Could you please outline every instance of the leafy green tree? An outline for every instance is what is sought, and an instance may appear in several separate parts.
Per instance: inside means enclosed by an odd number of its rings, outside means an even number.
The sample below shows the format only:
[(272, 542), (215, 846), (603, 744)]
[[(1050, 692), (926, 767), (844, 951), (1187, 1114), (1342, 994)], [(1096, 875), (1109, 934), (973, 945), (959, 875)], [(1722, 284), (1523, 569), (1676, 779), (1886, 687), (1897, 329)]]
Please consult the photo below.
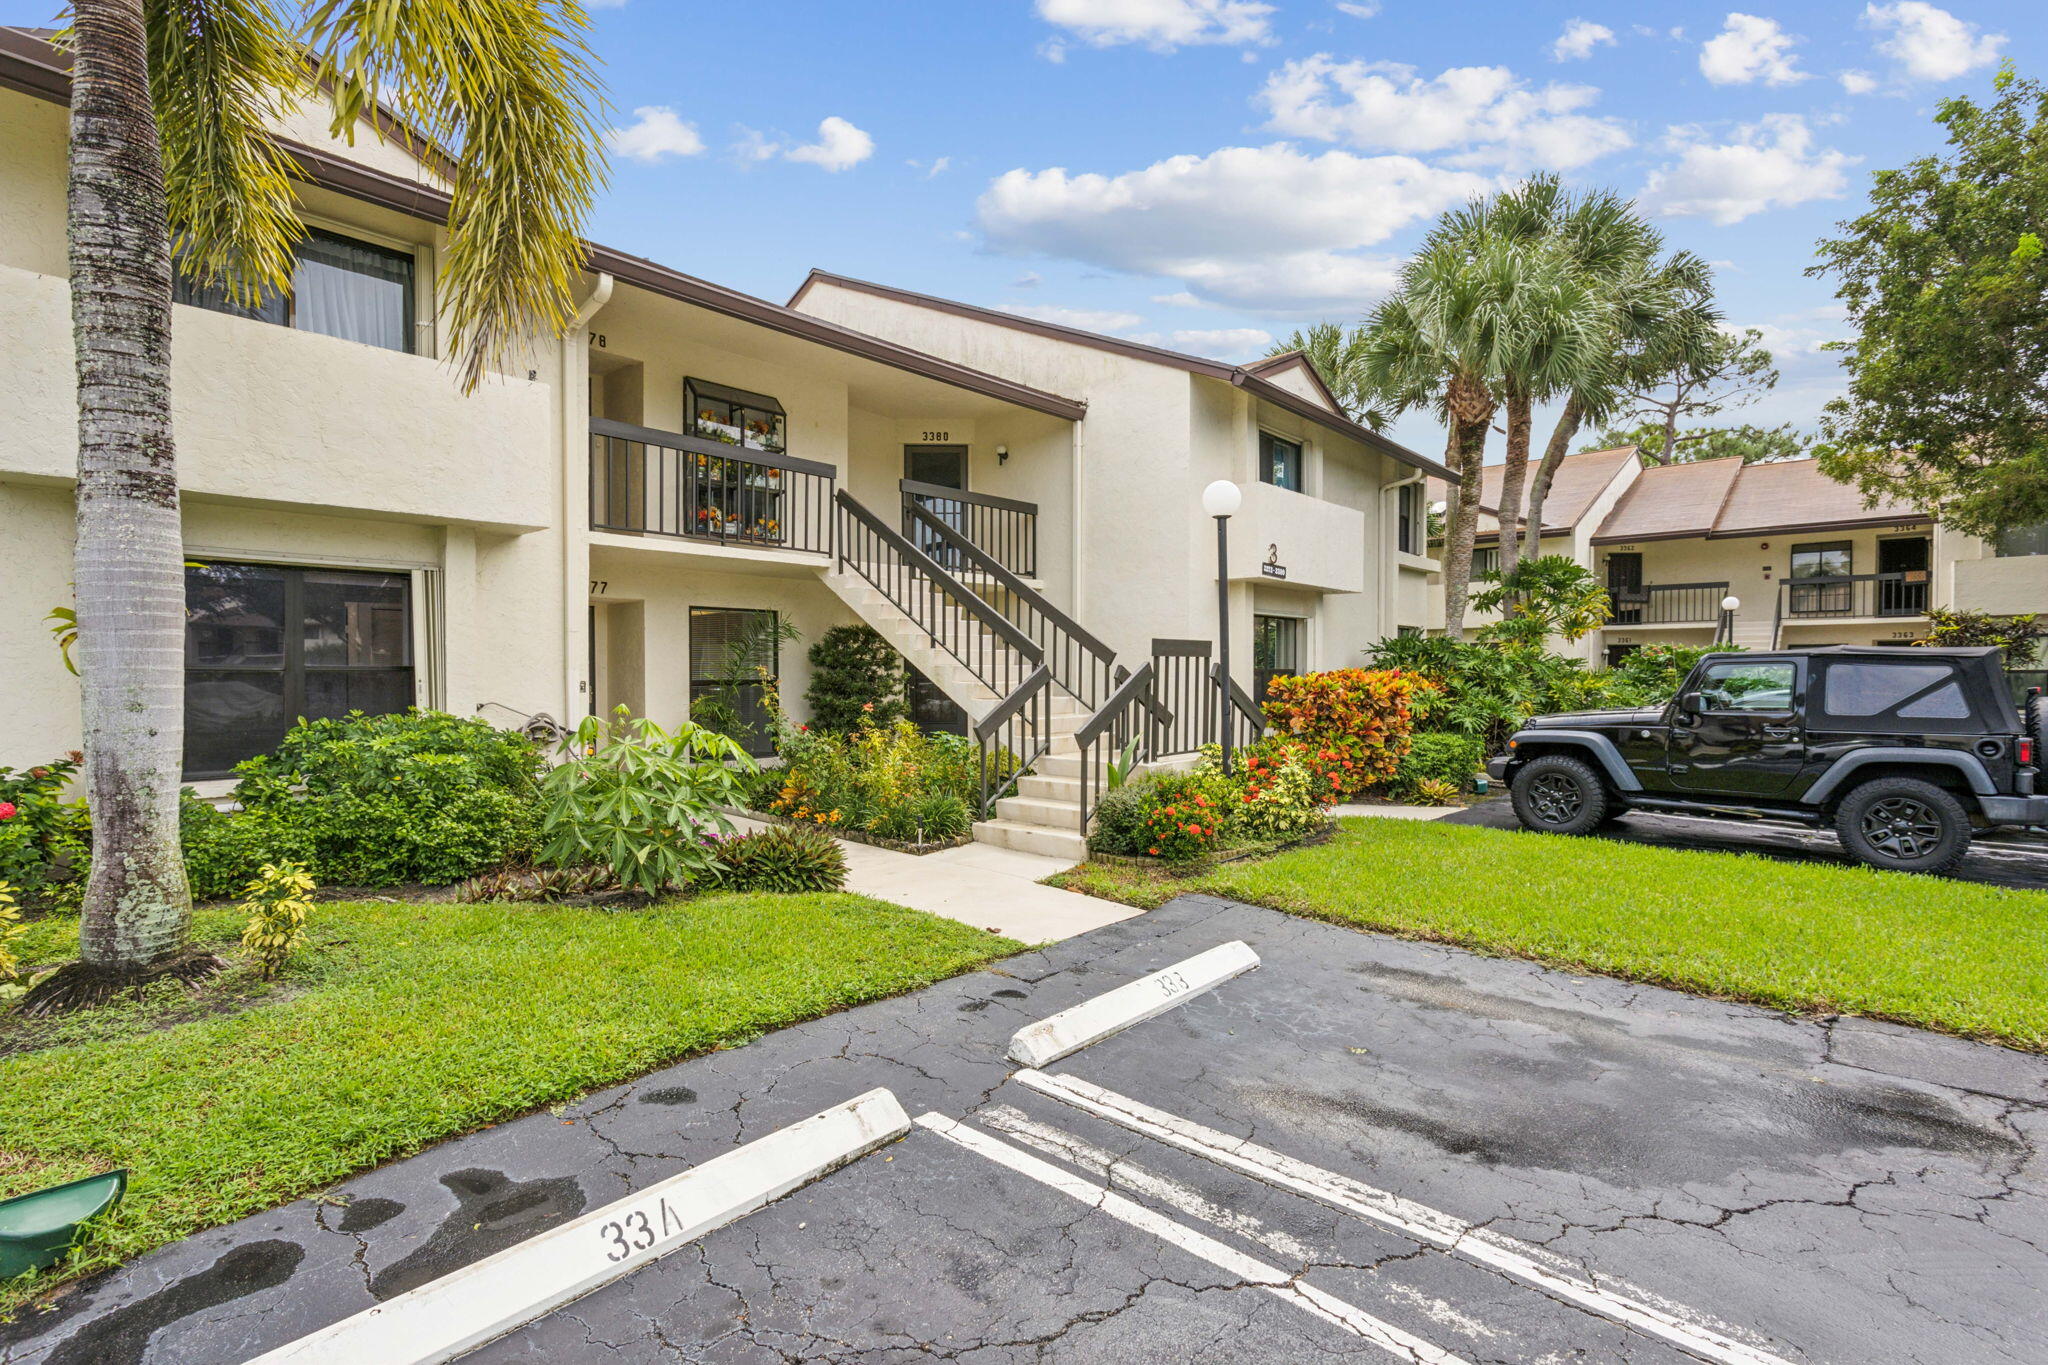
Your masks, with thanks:
[(302, 102), (329, 106), (337, 135), (389, 124), (375, 114), (380, 103), (448, 153), (444, 167), (454, 196), (441, 274), (460, 380), (474, 388), (490, 363), (532, 334), (557, 335), (573, 314), (572, 289), (583, 259), (582, 225), (603, 172), (592, 111), (596, 92), (581, 5), (535, 0), (327, 0), (292, 6), (289, 18), (261, 0), (75, 0), (63, 42), (73, 54), (69, 166), (69, 257), (79, 417), (75, 579), (86, 763), (96, 848), (80, 926), (81, 961), (44, 984), (74, 1000), (89, 977), (100, 992), (179, 962), (189, 936), (191, 898), (179, 849), (178, 797), (182, 743), (184, 582), (170, 392), (172, 245), (188, 273), (244, 302), (288, 288), (301, 225), (290, 157), (274, 136), (286, 111)]
[(1661, 465), (1683, 460), (1678, 451), (1679, 427), (1686, 420), (1707, 417), (1752, 403), (1777, 384), (1779, 376), (1772, 353), (1762, 345), (1762, 332), (1750, 327), (1738, 333), (1682, 330), (1658, 339), (1643, 352), (1630, 380), (1623, 388), (1619, 410), (1625, 420), (1655, 429), (1655, 439), (1641, 443), (1643, 457)]
[(1484, 628), (1483, 637), (1539, 644), (1553, 635), (1575, 642), (1606, 623), (1613, 614), (1607, 590), (1593, 573), (1567, 555), (1546, 555), (1523, 560), (1513, 569), (1492, 577), (1487, 588), (1474, 597), (1474, 604), (1482, 610), (1504, 610), (1503, 620)]
[(1931, 646), (1996, 647), (2002, 651), (2005, 667), (2011, 669), (2028, 667), (2036, 661), (2045, 632), (2035, 615), (2000, 616), (1980, 611), (1934, 607), (1928, 610), (1932, 628), (1928, 637), (1915, 643)]
[(1384, 426), (1387, 416), (1374, 405), (1371, 394), (1363, 387), (1357, 367), (1365, 338), (1363, 328), (1346, 328), (1340, 323), (1326, 320), (1295, 331), (1271, 347), (1268, 357), (1297, 352), (1302, 353), (1332, 392), (1346, 416), (1377, 431)]
[(2048, 519), (2048, 264), (2041, 237), (2048, 223), (2048, 90), (2006, 66), (1995, 79), (1996, 100), (1986, 105), (1962, 96), (1940, 102), (1934, 120), (1947, 131), (1949, 154), (1925, 157), (1873, 176), (1870, 211), (1839, 225), (1842, 235), (1819, 243), (1820, 261), (1807, 273), (1833, 276), (1857, 336), (1841, 345), (1850, 391), (1824, 409), (1819, 460), (1826, 474), (1857, 486), (1868, 499), (1892, 498), (1926, 508), (1952, 527), (1983, 537)]
[[(1797, 458), (1806, 452), (1807, 439), (1796, 427), (1788, 423), (1768, 428), (1745, 424), (1735, 426), (1694, 428), (1677, 435), (1669, 456), (1658, 462), (1668, 464), (1687, 463), (1724, 458), (1737, 458), (1748, 464)], [(1604, 430), (1594, 443), (1583, 450), (1602, 450), (1631, 445), (1650, 450), (1660, 449), (1668, 434), (1660, 424), (1646, 423), (1629, 428)]]
[(808, 655), (813, 673), (805, 695), (814, 728), (831, 733), (846, 733), (858, 729), (864, 719), (884, 728), (908, 717), (905, 665), (901, 656), (880, 634), (868, 626), (855, 624), (830, 627), (811, 648)]

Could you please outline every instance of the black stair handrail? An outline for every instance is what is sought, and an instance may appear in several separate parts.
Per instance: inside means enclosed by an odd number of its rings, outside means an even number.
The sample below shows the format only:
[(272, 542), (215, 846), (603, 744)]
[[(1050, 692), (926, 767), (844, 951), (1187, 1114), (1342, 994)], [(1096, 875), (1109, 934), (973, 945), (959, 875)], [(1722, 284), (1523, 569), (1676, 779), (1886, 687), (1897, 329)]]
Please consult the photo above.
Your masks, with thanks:
[[(1240, 745), (1255, 742), (1264, 735), (1269, 725), (1263, 710), (1255, 700), (1238, 685), (1234, 679), (1229, 679), (1228, 691), (1233, 711), (1249, 732), (1250, 739), (1240, 739), (1233, 733), (1233, 739)], [(1210, 672), (1212, 684), (1222, 679), (1220, 662), (1212, 664)]]
[(957, 623), (937, 620), (937, 603), (941, 591), (964, 613), (1012, 649), (1033, 670), (1044, 663), (1042, 648), (1020, 629), (959, 582), (932, 559), (842, 489), (834, 494), (838, 508), (918, 575), (925, 577), (936, 591), (928, 592), (922, 606), (907, 600), (900, 587), (875, 576), (858, 558), (849, 559), (849, 536), (843, 527), (838, 539), (837, 562), (842, 572), (849, 565), (930, 638), (935, 647), (942, 647), (1001, 698), (1016, 690), (1008, 670), (992, 669), (992, 652), (970, 646), (957, 629)]
[(905, 509), (912, 523), (934, 535), (977, 570), (992, 579), (1035, 620), (1020, 625), (1046, 651), (1056, 682), (1085, 705), (1094, 706), (1113, 681), (1114, 651), (1066, 615), (1023, 579), (954, 528), (919, 505)]
[(1050, 748), (1051, 669), (1041, 663), (1015, 690), (972, 727), (979, 752), (980, 788), (980, 818), (988, 818), (996, 805)]
[(1099, 785), (1108, 777), (1097, 761), (1096, 746), (1107, 738), (1112, 752), (1120, 754), (1135, 741), (1133, 764), (1151, 759), (1150, 740), (1157, 728), (1170, 728), (1173, 716), (1159, 704), (1153, 693), (1155, 672), (1149, 661), (1133, 672), (1120, 671), (1121, 677), (1105, 702), (1073, 733), (1079, 760), (1079, 827), (1085, 838)]

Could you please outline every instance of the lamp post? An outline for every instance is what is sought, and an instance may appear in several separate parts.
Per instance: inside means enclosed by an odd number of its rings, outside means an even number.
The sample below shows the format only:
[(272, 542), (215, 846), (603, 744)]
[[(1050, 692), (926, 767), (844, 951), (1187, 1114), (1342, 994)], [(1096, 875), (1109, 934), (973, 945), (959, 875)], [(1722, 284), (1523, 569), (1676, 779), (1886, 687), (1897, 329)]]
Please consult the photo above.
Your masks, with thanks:
[(1725, 644), (1733, 645), (1734, 614), (1740, 608), (1740, 600), (1732, 593), (1721, 598), (1721, 617), (1714, 644)]
[(1228, 519), (1241, 507), (1242, 495), (1236, 484), (1228, 480), (1217, 480), (1207, 485), (1202, 494), (1202, 509), (1216, 521), (1218, 568), (1218, 673), (1219, 737), (1222, 771), (1227, 777), (1232, 771), (1229, 623), (1229, 578), (1227, 542)]

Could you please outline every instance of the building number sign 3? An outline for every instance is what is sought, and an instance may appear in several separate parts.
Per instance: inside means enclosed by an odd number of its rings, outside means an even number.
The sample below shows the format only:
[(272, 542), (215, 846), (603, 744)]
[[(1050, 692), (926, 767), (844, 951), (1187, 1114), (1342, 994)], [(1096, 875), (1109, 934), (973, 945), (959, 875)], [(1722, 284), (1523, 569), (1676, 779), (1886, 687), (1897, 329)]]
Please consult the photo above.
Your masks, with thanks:
[(949, 430), (922, 430), (922, 441), (929, 443), (944, 443), (952, 440)]

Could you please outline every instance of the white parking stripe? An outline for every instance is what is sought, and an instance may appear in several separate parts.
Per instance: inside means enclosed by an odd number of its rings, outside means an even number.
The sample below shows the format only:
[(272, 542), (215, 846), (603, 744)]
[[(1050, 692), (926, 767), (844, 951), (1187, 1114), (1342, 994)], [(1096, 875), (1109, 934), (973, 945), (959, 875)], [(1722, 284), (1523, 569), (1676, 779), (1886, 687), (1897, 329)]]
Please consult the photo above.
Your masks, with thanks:
[(1414, 1238), (1510, 1275), (1557, 1297), (1655, 1335), (1700, 1358), (1724, 1365), (1790, 1365), (1782, 1358), (1742, 1342), (1697, 1313), (1616, 1280), (1606, 1288), (1582, 1277), (1573, 1263), (1530, 1245), (1473, 1225), (1448, 1214), (1073, 1078), (1025, 1069), (1015, 1076), (1025, 1086), (1119, 1125), (1282, 1188), (1288, 1188), (1345, 1211), (1390, 1226)]
[(1307, 1244), (1246, 1214), (1216, 1204), (1188, 1185), (1158, 1174), (1052, 1126), (1039, 1123), (1011, 1106), (997, 1105), (977, 1112), (975, 1117), (987, 1127), (1006, 1134), (1020, 1142), (1093, 1173), (1114, 1186), (1122, 1186), (1254, 1242), (1299, 1265), (1314, 1261), (1314, 1251)]
[(1111, 990), (1016, 1031), (1007, 1054), (1023, 1066), (1041, 1067), (1161, 1013), (1260, 965), (1256, 954), (1242, 941), (1231, 941)]
[(691, 1168), (624, 1199), (579, 1217), (257, 1358), (251, 1365), (419, 1365), (447, 1361), (643, 1266), (908, 1132), (910, 1119), (889, 1090), (876, 1089)]
[(1297, 1282), (1289, 1273), (1180, 1224), (1100, 1185), (938, 1113), (928, 1112), (917, 1117), (916, 1124), (952, 1142), (1117, 1219), (1145, 1231), (1221, 1269), (1240, 1280), (1262, 1288), (1329, 1323), (1377, 1345), (1401, 1359), (1419, 1365), (1462, 1365), (1460, 1358), (1309, 1285)]

